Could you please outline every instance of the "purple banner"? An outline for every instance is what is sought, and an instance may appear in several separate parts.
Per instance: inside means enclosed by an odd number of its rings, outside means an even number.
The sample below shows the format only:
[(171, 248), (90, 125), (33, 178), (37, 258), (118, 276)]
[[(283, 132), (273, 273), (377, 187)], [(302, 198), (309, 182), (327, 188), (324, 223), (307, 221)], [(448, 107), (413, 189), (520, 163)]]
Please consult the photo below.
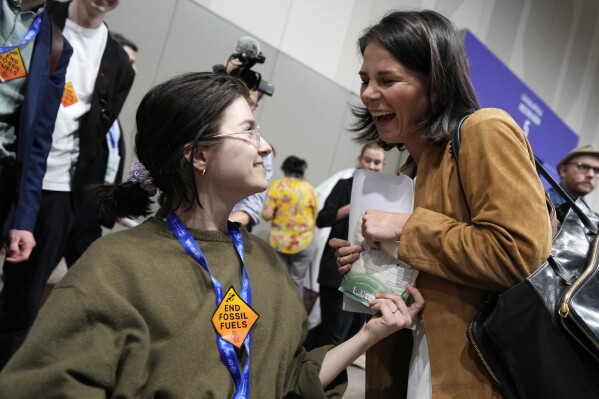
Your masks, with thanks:
[(470, 64), (472, 81), (477, 95), (482, 107), (490, 107), (503, 109), (511, 115), (527, 135), (534, 153), (542, 162), (544, 167), (559, 181), (559, 177), (556, 171), (556, 164), (572, 149), (576, 147), (579, 138), (544, 102), (482, 43), (470, 31), (465, 31), (465, 37), (464, 41)]

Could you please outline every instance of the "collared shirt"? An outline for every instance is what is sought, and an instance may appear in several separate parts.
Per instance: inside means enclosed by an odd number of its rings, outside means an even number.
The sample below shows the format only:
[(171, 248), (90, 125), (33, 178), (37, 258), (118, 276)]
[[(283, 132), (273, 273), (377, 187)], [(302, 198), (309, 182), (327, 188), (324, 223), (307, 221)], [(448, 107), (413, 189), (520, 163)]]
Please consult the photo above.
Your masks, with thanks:
[[(24, 98), (24, 84), (26, 80), (26, 76), (0, 83), (0, 163), (16, 158), (16, 148), (18, 117)], [(30, 11), (21, 12), (21, 0), (3, 0), (0, 18), (0, 44), (5, 47), (18, 44), (30, 27), (36, 16), (43, 12), (43, 7)], [(32, 40), (18, 48), (25, 67), (25, 72), (29, 70), (35, 40)]]
[[(566, 202), (566, 201), (559, 192), (552, 187), (550, 187), (547, 191), (554, 206), (557, 207), (562, 204)], [(569, 196), (575, 201), (577, 200), (579, 196), (574, 195), (573, 193), (569, 191), (566, 187), (561, 184), (560, 185)]]

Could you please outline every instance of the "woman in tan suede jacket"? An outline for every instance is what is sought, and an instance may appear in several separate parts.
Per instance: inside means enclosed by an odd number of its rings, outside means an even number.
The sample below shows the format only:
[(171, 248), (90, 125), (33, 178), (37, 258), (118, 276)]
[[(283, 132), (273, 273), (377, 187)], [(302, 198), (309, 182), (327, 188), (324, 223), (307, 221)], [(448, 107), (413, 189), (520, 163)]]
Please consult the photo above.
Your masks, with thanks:
[[(524, 133), (507, 113), (496, 109), (480, 109), (470, 80), (467, 61), (460, 34), (449, 20), (434, 11), (392, 12), (366, 31), (358, 41), (364, 61), (360, 70), (362, 107), (355, 107), (357, 139), (364, 142), (377, 138), (389, 146), (408, 150), (414, 162), (411, 175), (415, 178), (414, 212), (407, 214), (368, 210), (363, 219), (363, 234), (369, 245), (376, 250), (384, 240), (398, 240), (398, 258), (420, 271), (416, 284), (427, 301), (412, 334), (397, 333), (368, 350), (366, 371), (367, 398), (488, 398), (500, 396), (493, 389), (490, 379), (466, 338), (466, 326), (490, 292), (504, 290), (525, 278), (549, 256), (551, 245), (551, 231), (542, 184), (536, 174), (532, 151)], [(330, 240), (336, 249), (341, 272), (347, 272), (363, 248), (342, 240)], [(449, 137), (464, 116), (471, 114), (462, 126), (459, 166), (460, 179), (451, 151)]]

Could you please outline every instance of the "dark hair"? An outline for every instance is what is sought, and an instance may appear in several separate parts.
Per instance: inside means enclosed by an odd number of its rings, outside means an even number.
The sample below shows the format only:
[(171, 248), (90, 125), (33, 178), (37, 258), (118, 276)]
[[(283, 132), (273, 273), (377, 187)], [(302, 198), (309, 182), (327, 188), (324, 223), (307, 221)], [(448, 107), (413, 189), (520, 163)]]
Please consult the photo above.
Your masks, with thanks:
[[(193, 157), (186, 157), (185, 154), (194, 154), (198, 145), (213, 145), (223, 140), (211, 138), (219, 132), (224, 112), (238, 97), (249, 99), (249, 92), (245, 84), (238, 78), (224, 74), (206, 72), (183, 74), (158, 85), (151, 89), (143, 98), (138, 108), (136, 116), (137, 132), (135, 136), (135, 147), (137, 158), (149, 172), (154, 184), (161, 191), (158, 202), (167, 212), (182, 207), (190, 209), (196, 204), (201, 207), (197, 192), (196, 175), (193, 164)], [(99, 197), (101, 214), (106, 217), (149, 215), (150, 211), (151, 199), (138, 183), (126, 182), (122, 184), (100, 186), (95, 190)]]
[[(397, 11), (389, 13), (376, 24), (367, 29), (359, 39), (358, 44), (362, 56), (367, 45), (374, 41), (381, 44), (387, 50), (400, 62), (424, 76), (428, 109), (416, 122), (417, 127), (424, 130), (428, 142), (432, 144), (443, 144), (447, 142), (450, 133), (457, 125), (462, 117), (480, 108), (470, 77), (468, 63), (462, 37), (451, 21), (435, 11)], [(361, 143), (379, 139), (372, 116), (364, 106), (353, 106), (352, 111), (357, 120), (353, 125), (352, 131), (360, 133), (355, 140)], [(381, 143), (386, 150), (396, 146), (395, 144)], [(404, 148), (402, 143), (399, 148)]]
[(303, 178), (305, 170), (307, 169), (307, 162), (304, 160), (292, 155), (287, 157), (284, 161), (281, 167), (284, 173), (291, 175), (295, 177)]
[(133, 42), (122, 35), (122, 34), (114, 32), (110, 32), (110, 37), (111, 35), (112, 39), (116, 41), (121, 47), (126, 46), (130, 47), (132, 49), (136, 52), (138, 52), (138, 46)]

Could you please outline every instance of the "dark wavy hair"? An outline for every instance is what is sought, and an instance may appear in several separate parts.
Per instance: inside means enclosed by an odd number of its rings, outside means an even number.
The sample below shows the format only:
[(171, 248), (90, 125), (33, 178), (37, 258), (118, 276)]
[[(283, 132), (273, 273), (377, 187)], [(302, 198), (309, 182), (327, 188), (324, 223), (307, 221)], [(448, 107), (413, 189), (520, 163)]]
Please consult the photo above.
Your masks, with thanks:
[[(160, 191), (158, 202), (167, 212), (182, 207), (189, 209), (196, 205), (202, 206), (199, 200), (192, 157), (186, 157), (184, 153), (193, 154), (199, 145), (215, 145), (223, 139), (211, 138), (218, 133), (225, 110), (239, 97), (249, 99), (249, 92), (246, 85), (238, 78), (223, 74), (207, 72), (183, 74), (157, 85), (146, 94), (139, 105), (136, 115), (135, 151), (138, 159), (148, 170), (154, 184)], [(99, 212), (102, 217), (131, 217), (149, 215), (152, 200), (139, 184), (131, 182), (125, 182), (121, 184), (98, 186), (94, 190), (99, 200)]]
[(305, 170), (307, 169), (307, 163), (306, 161), (295, 156), (291, 155), (286, 158), (282, 164), (281, 168), (285, 174), (291, 175), (295, 177), (303, 178)]
[[(362, 56), (367, 45), (372, 42), (378, 42), (383, 46), (401, 63), (424, 76), (428, 109), (416, 122), (417, 127), (424, 130), (428, 142), (437, 145), (446, 143), (452, 130), (456, 127), (462, 117), (480, 108), (470, 77), (468, 63), (462, 37), (451, 21), (435, 11), (426, 10), (422, 11), (397, 11), (389, 13), (376, 24), (366, 29), (357, 42)], [(352, 131), (359, 133), (355, 140), (360, 144), (379, 139), (372, 116), (364, 106), (352, 106), (352, 112), (357, 119), (352, 127)], [(385, 149), (390, 149), (397, 144), (381, 143)], [(402, 149), (404, 144), (399, 144), (398, 148)]]

